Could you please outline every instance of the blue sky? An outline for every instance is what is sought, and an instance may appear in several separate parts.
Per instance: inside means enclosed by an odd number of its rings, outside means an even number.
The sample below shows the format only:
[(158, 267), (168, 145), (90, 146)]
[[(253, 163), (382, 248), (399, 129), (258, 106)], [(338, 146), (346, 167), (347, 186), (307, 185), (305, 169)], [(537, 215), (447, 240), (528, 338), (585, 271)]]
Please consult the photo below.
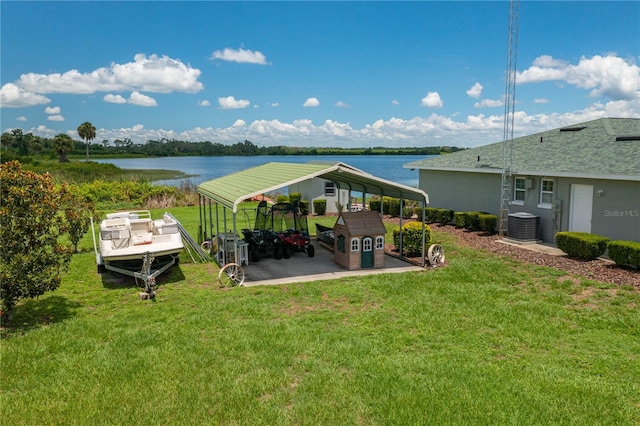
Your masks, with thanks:
[[(247, 139), (258, 145), (370, 147), (379, 146), (393, 147), (449, 145), (472, 147), (502, 140), (509, 9), (509, 1), (379, 2), (159, 2), (151, 1), (131, 2), (1, 1), (1, 131), (16, 129), (48, 137), (65, 132), (77, 139), (77, 125), (89, 120), (97, 129), (96, 141), (130, 138), (135, 142), (164, 138), (232, 144)], [(525, 1), (520, 1), (514, 136), (518, 136), (602, 117), (640, 117), (640, 1)]]

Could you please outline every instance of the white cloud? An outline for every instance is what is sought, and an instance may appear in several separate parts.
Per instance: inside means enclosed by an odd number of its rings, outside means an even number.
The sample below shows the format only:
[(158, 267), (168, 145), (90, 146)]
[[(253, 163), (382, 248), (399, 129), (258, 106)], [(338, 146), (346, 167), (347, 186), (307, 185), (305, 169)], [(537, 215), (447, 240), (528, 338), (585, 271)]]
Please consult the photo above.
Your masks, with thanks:
[(443, 106), (443, 102), (437, 92), (428, 92), (426, 96), (425, 97), (421, 99), (421, 106), (427, 107), (430, 108), (442, 108)]
[(250, 100), (236, 100), (232, 95), (227, 97), (219, 97), (218, 100), (219, 107), (222, 109), (240, 109), (248, 107), (250, 104)]
[(309, 98), (304, 102), (303, 107), (318, 107), (319, 105), (320, 104), (318, 99), (314, 97), (310, 98)]
[(391, 101), (391, 104), (394, 105), (399, 105), (400, 103), (400, 102), (394, 99), (394, 100)]
[(205, 107), (206, 107), (210, 106), (210, 102), (207, 100), (200, 100), (202, 101), (198, 101), (198, 106)]
[(45, 108), (45, 113), (48, 114), (60, 114), (61, 110), (61, 108), (57, 106), (55, 107), (49, 107)]
[(24, 116), (20, 116), (16, 118), (16, 120), (22, 122), (26, 122), (27, 120), (28, 119)]
[(60, 122), (65, 121), (64, 117), (61, 115), (51, 115), (47, 117), (47, 120), (52, 121)]
[(157, 106), (156, 100), (148, 96), (135, 91), (131, 93), (128, 103), (139, 106), (143, 106), (148, 107), (153, 106)]
[(485, 99), (483, 100), (474, 104), (474, 108), (493, 108), (497, 107), (504, 106), (504, 101), (502, 100), (495, 100)]
[(342, 101), (339, 101), (334, 104), (337, 107), (345, 108), (349, 108), (352, 106)]
[(537, 58), (529, 68), (517, 74), (516, 79), (517, 84), (534, 83), (548, 81), (561, 81), (575, 86), (582, 89), (590, 90), (590, 97), (607, 97), (613, 100), (631, 100), (640, 97), (640, 66), (616, 56), (602, 56), (596, 55), (590, 58), (582, 57), (577, 65), (572, 65), (564, 61), (555, 59), (547, 55)]
[(480, 83), (476, 82), (471, 88), (466, 91), (467, 95), (472, 98), (477, 99), (481, 96), (483, 90), (483, 86)]
[(259, 51), (246, 50), (241, 48), (236, 50), (230, 48), (226, 48), (222, 51), (218, 50), (214, 51), (210, 57), (211, 61), (217, 59), (225, 61), (241, 63), (247, 63), (265, 65), (267, 64), (266, 57)]
[(87, 94), (108, 91), (140, 91), (158, 93), (170, 93), (175, 91), (192, 93), (196, 93), (203, 89), (203, 85), (198, 81), (201, 71), (168, 56), (146, 55), (139, 53), (134, 56), (134, 62), (119, 64), (113, 63), (108, 67), (99, 68), (86, 74), (74, 69), (64, 73), (42, 74), (29, 73), (21, 75), (15, 84), (26, 91), (43, 94), (52, 93)]
[(277, 102), (273, 102), (275, 103), (271, 103), (270, 106), (273, 107), (278, 107), (279, 105), (279, 103)]
[(7, 83), (0, 88), (0, 108), (8, 107), (9, 108), (15, 108), (26, 107), (48, 103), (52, 101), (45, 96), (24, 89), (13, 83)]
[(103, 97), (104, 101), (109, 103), (122, 104), (127, 102), (127, 100), (123, 97), (120, 95), (108, 94)]
[(534, 98), (534, 103), (537, 104), (545, 104), (549, 103), (549, 100), (545, 98), (536, 98), (535, 100)]

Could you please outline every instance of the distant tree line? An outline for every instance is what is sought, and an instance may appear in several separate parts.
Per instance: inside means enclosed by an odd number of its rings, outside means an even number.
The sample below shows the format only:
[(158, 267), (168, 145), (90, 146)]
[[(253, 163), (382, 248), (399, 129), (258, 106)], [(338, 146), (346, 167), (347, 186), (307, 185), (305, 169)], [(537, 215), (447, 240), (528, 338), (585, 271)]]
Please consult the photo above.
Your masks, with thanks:
[(133, 143), (129, 138), (110, 140), (92, 143), (91, 141), (95, 136), (95, 129), (88, 123), (83, 123), (82, 132), (84, 141), (74, 140), (64, 133), (52, 138), (36, 136), (30, 133), (24, 134), (20, 128), (3, 133), (1, 137), (3, 156), (9, 159), (14, 156), (46, 156), (64, 161), (70, 156), (101, 157), (134, 156), (166, 157), (173, 156), (248, 156), (271, 155), (437, 155), (461, 150), (461, 148), (446, 146), (396, 148), (380, 147), (358, 148), (343, 148), (335, 147), (329, 148), (274, 146), (258, 146), (247, 140), (228, 145), (216, 142), (193, 142), (170, 139), (150, 140), (142, 144)]

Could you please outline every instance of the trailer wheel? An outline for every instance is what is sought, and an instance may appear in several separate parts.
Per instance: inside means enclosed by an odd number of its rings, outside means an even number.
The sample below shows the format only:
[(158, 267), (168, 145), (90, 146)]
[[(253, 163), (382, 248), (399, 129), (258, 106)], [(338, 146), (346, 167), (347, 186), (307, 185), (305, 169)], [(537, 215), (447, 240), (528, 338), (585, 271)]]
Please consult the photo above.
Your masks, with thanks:
[(239, 265), (235, 263), (228, 263), (221, 268), (218, 275), (218, 280), (222, 288), (223, 287), (228, 287), (242, 285), (245, 279), (245, 274), (243, 268)]
[(315, 249), (313, 245), (308, 245), (307, 250), (306, 248), (307, 256), (310, 257), (314, 257), (315, 253)]

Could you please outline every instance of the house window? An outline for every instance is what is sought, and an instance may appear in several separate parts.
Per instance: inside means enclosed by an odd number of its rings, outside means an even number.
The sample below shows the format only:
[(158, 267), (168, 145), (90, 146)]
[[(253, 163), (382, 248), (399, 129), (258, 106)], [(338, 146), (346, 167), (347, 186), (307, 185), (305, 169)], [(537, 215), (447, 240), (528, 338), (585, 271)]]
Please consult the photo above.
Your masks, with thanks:
[(339, 235), (337, 239), (338, 251), (339, 251), (343, 253), (345, 252), (345, 238), (343, 235)]
[(365, 237), (367, 238), (363, 238), (363, 251), (372, 251), (373, 247), (373, 239), (370, 237)]
[(380, 236), (377, 236), (376, 239), (376, 244), (375, 248), (378, 249), (384, 249), (384, 237)]
[(515, 177), (514, 196), (514, 201), (518, 204), (524, 204), (526, 192), (526, 179), (522, 177)]
[(540, 202), (539, 207), (543, 207), (548, 208), (552, 205), (553, 200), (554, 182), (552, 179), (542, 179), (541, 181)]
[(353, 238), (351, 241), (351, 252), (359, 252), (360, 250), (360, 240), (357, 238)]
[(325, 182), (325, 188), (324, 190), (325, 196), (335, 196), (336, 191), (335, 184), (334, 182)]

